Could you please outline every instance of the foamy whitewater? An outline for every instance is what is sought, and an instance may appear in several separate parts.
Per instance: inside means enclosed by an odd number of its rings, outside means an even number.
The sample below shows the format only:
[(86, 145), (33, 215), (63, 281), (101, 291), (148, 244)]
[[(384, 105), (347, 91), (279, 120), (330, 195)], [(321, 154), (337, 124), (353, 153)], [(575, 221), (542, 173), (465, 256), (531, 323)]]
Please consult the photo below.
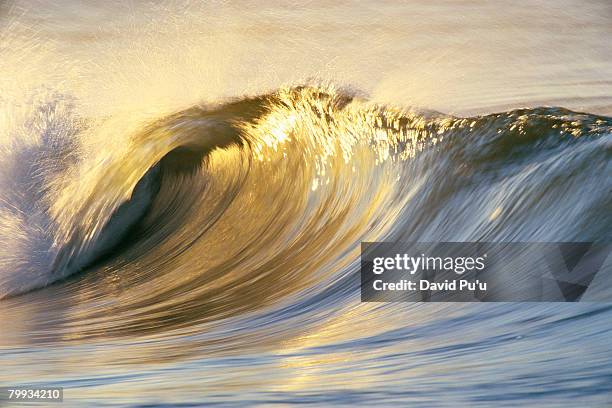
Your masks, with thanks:
[[(361, 241), (611, 242), (612, 235), (612, 62), (610, 10), (606, 3), (538, 3), (524, 6), (420, 3), (411, 5), (388, 3), (292, 6), (273, 3), (263, 6), (177, 2), (140, 5), (11, 2), (0, 9), (0, 385), (63, 386), (67, 406), (178, 406), (271, 404), (457, 406), (576, 406), (604, 406), (612, 402), (611, 306), (607, 303), (545, 304), (371, 304), (359, 302), (359, 254)], [(558, 30), (561, 18), (567, 26), (590, 29)], [(611, 295), (586, 292), (594, 301)]]

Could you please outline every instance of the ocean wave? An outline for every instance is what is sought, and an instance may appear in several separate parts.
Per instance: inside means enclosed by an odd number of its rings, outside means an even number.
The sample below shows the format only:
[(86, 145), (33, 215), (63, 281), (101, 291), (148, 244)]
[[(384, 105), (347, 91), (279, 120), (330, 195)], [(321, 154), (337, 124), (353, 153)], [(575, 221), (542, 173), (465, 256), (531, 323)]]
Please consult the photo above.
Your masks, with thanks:
[[(75, 117), (68, 104), (59, 100), (38, 107), (20, 129), (36, 133), (36, 143), (6, 146), (0, 170), (0, 295), (13, 302), (45, 293), (46, 309), (78, 308), (68, 315), (56, 314), (54, 334), (71, 339), (113, 335), (154, 334), (248, 316), (255, 321), (281, 307), (283, 320), (298, 309), (312, 317), (329, 312), (320, 303), (345, 304), (355, 296), (360, 241), (394, 240), (425, 241), (583, 241), (612, 239), (610, 212), (612, 119), (558, 108), (526, 109), (468, 118), (374, 104), (351, 92), (330, 87), (298, 86), (209, 106), (195, 106), (151, 122), (133, 132), (120, 151), (99, 151), (97, 155), (85, 154), (79, 144), (85, 133), (95, 131), (95, 124)], [(245, 342), (249, 332), (238, 332), (234, 341)], [(233, 344), (225, 338), (224, 348)]]

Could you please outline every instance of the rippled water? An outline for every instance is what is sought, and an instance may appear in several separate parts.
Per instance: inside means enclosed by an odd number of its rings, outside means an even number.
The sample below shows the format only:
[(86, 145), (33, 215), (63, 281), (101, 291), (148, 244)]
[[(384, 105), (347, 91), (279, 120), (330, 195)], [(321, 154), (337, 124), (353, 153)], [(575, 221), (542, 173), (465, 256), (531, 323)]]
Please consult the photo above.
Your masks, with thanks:
[(162, 405), (339, 404), (441, 406), (576, 406), (605, 406), (612, 403), (611, 307), (608, 303), (546, 304), (361, 304), (359, 289), (359, 249), (361, 241), (610, 241), (612, 237), (612, 86), (611, 9), (607, 2), (462, 2), (294, 4), (155, 2), (136, 4), (80, 2), (34, 3), (14, 2), (1, 5), (0, 62), (0, 184), (0, 385), (64, 386), (67, 406)]

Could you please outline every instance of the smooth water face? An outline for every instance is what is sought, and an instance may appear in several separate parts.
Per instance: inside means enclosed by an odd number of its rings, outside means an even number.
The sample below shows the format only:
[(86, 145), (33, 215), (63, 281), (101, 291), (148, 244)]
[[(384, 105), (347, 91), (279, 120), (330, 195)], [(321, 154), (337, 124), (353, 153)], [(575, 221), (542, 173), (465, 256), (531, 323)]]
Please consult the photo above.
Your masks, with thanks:
[[(612, 403), (610, 330), (612, 310), (607, 303), (547, 304), (376, 304), (359, 302), (359, 250), (361, 241), (610, 241), (612, 237), (612, 117), (612, 9), (608, 1), (590, 2), (330, 2), (76, 2), (15, 1), (0, 4), (0, 385), (64, 386), (67, 406), (216, 404), (340, 404), (434, 406), (605, 406)], [(610, 277), (610, 259), (598, 276)]]

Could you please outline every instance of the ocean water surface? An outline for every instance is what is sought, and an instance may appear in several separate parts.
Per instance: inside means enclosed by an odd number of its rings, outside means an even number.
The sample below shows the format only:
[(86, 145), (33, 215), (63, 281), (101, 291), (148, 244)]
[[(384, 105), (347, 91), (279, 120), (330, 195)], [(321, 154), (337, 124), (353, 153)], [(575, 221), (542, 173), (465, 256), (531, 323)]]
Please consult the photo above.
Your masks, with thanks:
[(612, 306), (601, 291), (612, 279), (611, 259), (597, 278), (580, 303), (361, 303), (359, 259), (361, 241), (611, 242), (612, 232), (612, 5), (607, 1), (562, 1), (258, 2), (11, 0), (0, 3), (0, 386), (64, 387), (65, 406), (238, 406), (329, 405), (606, 407), (612, 405)]

